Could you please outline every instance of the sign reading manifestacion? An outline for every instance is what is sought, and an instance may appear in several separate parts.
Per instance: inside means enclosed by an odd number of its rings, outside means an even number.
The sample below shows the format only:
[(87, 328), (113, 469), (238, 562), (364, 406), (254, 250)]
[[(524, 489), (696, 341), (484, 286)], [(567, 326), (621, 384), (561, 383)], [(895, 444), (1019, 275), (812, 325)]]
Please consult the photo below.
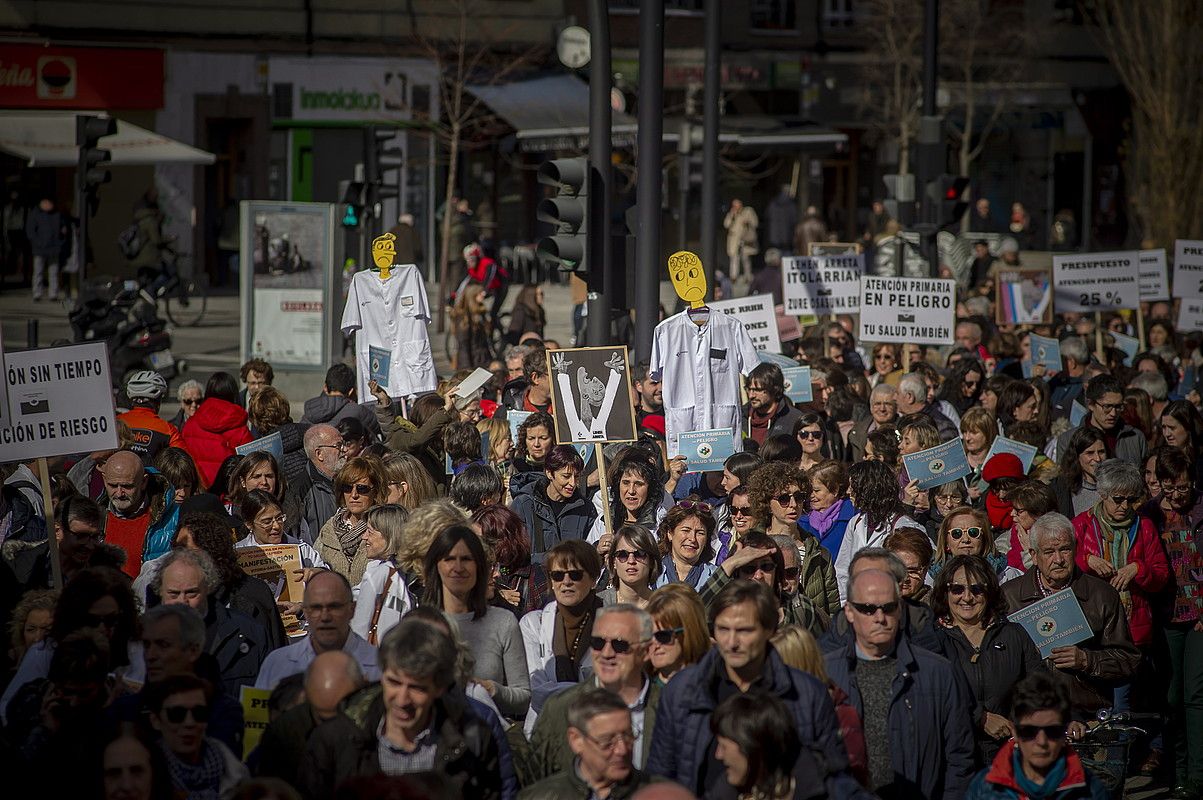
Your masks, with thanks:
[(956, 281), (947, 279), (866, 276), (861, 280), (860, 321), (860, 337), (863, 341), (949, 345), (954, 343), (954, 329), (956, 298)]

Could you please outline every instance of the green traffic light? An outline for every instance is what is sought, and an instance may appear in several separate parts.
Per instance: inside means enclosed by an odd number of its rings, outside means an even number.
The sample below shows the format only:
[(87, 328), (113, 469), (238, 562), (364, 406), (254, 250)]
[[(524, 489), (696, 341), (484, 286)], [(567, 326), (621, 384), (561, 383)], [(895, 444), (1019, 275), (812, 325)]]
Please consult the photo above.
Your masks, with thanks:
[(349, 227), (355, 227), (359, 225), (359, 217), (358, 210), (352, 205), (347, 205), (344, 214), (342, 221), (342, 225)]

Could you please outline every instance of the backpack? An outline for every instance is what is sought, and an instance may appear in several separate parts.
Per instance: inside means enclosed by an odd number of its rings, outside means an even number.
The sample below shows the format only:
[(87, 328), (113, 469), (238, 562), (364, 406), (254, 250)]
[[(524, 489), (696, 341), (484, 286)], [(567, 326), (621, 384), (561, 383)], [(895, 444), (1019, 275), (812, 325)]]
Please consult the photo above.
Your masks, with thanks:
[(141, 236), (139, 223), (133, 222), (119, 234), (117, 238), (117, 243), (119, 250), (126, 258), (131, 260), (137, 257), (145, 244)]

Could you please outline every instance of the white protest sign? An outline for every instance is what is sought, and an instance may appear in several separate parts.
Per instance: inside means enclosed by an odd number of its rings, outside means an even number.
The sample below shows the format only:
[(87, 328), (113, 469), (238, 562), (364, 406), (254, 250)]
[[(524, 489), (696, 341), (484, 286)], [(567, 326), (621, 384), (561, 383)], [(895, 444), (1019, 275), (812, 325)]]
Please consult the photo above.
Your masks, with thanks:
[(812, 314), (857, 313), (859, 309), (861, 276), (864, 271), (864, 254), (849, 254), (808, 257), (787, 257), (782, 260), (783, 290), (785, 309), (788, 314)]
[(1203, 330), (1203, 297), (1181, 298), (1176, 328), (1179, 331), (1186, 331)]
[(1107, 311), (1121, 308), (1134, 309), (1139, 306), (1140, 298), (1139, 271), (1140, 251), (1115, 252), (1068, 255), (1053, 255), (1053, 274), (1055, 290), (1055, 309), (1058, 313)]
[(862, 290), (860, 304), (860, 339), (864, 341), (945, 345), (953, 344), (956, 298), (956, 281), (947, 279), (866, 276), (861, 281)]
[(1166, 255), (1166, 251), (1162, 249), (1140, 250), (1139, 279), (1140, 300), (1145, 301), (1169, 300), (1170, 295)]
[(8, 425), (0, 429), (0, 458), (6, 462), (118, 448), (107, 348), (103, 342), (7, 353), (4, 376), (12, 412)]
[[(8, 427), (10, 423), (10, 416), (8, 404), (8, 395), (6, 379), (0, 377), (0, 411), (0, 429)], [(4, 367), (5, 363), (2, 331), (0, 331), (0, 376), (6, 375)]]
[(781, 346), (776, 313), (774, 309), (772, 296), (763, 294), (728, 300), (716, 301), (708, 303), (709, 309), (721, 311), (739, 321), (746, 329), (756, 350), (777, 353), (781, 353)]
[[(1173, 297), (1190, 298), (1203, 297), (1203, 240), (1176, 240), (1175, 247), (1173, 290)], [(1186, 330), (1180, 327), (1180, 331)]]

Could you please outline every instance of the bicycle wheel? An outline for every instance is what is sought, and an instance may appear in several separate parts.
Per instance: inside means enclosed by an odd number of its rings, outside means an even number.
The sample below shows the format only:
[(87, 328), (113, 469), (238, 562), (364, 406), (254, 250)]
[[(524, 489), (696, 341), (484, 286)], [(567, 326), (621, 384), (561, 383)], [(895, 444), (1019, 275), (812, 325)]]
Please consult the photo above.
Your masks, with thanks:
[(198, 325), (203, 317), (207, 306), (207, 288), (204, 276), (195, 276), (187, 278), (181, 278), (178, 288), (169, 293), (166, 299), (166, 312), (169, 319), (176, 325), (189, 327)]

